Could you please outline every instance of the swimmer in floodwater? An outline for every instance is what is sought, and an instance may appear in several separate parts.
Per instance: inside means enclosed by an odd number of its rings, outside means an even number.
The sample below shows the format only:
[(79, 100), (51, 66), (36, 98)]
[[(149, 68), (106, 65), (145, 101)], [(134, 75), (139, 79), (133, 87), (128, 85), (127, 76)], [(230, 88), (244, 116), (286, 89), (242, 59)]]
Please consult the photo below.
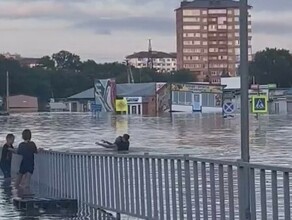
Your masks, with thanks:
[(11, 178), (11, 169), (12, 153), (14, 149), (13, 145), (15, 138), (16, 137), (12, 134), (8, 134), (6, 137), (6, 144), (3, 146), (2, 151), (1, 159), (0, 164), (1, 169), (4, 175), (4, 178), (7, 179)]
[(130, 136), (127, 134), (125, 134), (122, 136), (117, 137), (114, 143), (109, 142), (104, 140), (101, 141), (103, 142), (96, 142), (97, 145), (107, 148), (112, 149), (119, 151), (127, 151), (129, 150), (130, 142), (129, 143)]

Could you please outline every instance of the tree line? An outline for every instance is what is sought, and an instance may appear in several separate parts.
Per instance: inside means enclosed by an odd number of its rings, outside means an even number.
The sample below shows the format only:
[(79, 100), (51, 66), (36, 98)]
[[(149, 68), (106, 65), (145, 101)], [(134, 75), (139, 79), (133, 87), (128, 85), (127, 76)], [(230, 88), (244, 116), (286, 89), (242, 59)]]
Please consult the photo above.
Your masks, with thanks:
[[(0, 96), (5, 96), (6, 82), (6, 72), (9, 71), (10, 77), (10, 93), (14, 95), (17, 94), (24, 94), (38, 97), (40, 101), (46, 103), (51, 98), (65, 98), (72, 95), (92, 87), (95, 79), (115, 78), (117, 83), (126, 83), (128, 68), (126, 64), (120, 63), (111, 63), (99, 64), (92, 60), (82, 61), (78, 55), (65, 51), (61, 51), (50, 56), (45, 56), (41, 58), (37, 67), (33, 68), (24, 67), (16, 60), (10, 59), (0, 56)], [(275, 83), (279, 87), (283, 87), (287, 88), (292, 86), (292, 56), (288, 50), (282, 49), (275, 49), (268, 48), (264, 50), (257, 52), (253, 60), (249, 65), (250, 83), (254, 81), (258, 84), (266, 84)], [(133, 78), (136, 83), (149, 82), (192, 82), (197, 81), (196, 76), (187, 70), (182, 70), (165, 73), (159, 73), (152, 69), (145, 68), (141, 69), (132, 68)]]
[[(47, 102), (51, 98), (65, 98), (92, 87), (95, 79), (100, 79), (115, 78), (117, 83), (126, 83), (128, 79), (128, 73), (129, 69), (126, 64), (114, 62), (115, 63), (109, 63), (99, 64), (92, 60), (82, 61), (78, 55), (65, 51), (61, 51), (50, 56), (44, 56), (39, 61), (38, 66), (32, 68), (21, 66), (17, 60), (9, 59), (0, 56), (0, 96), (5, 96), (6, 90), (6, 72), (9, 71), (10, 79), (10, 94), (24, 94), (38, 97), (41, 102)], [(134, 80), (137, 83), (150, 82), (166, 82), (173, 81), (182, 82), (197, 81), (196, 77), (188, 70), (183, 70), (166, 73), (158, 73), (153, 69), (145, 68), (141, 69), (131, 68)]]

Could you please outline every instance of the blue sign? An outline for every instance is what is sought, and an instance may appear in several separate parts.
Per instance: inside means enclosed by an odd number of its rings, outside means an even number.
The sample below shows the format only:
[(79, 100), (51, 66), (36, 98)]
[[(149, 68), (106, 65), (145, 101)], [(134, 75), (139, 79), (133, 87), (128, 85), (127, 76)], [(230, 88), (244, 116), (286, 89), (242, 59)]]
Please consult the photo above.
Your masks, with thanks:
[(223, 109), (224, 113), (226, 114), (230, 114), (234, 113), (235, 109), (235, 107), (233, 103), (231, 102), (226, 102), (225, 104), (224, 102)]
[(101, 112), (102, 110), (102, 106), (103, 105), (99, 104), (92, 103), (91, 106), (91, 111), (96, 112)]

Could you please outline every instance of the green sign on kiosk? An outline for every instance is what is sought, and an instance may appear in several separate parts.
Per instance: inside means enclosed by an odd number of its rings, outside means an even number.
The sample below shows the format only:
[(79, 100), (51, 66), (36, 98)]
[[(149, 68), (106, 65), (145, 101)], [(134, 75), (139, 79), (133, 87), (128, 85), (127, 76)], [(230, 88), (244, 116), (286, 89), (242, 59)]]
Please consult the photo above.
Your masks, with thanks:
[(255, 113), (267, 113), (268, 111), (268, 97), (264, 95), (254, 95), (256, 96), (252, 96), (252, 112)]

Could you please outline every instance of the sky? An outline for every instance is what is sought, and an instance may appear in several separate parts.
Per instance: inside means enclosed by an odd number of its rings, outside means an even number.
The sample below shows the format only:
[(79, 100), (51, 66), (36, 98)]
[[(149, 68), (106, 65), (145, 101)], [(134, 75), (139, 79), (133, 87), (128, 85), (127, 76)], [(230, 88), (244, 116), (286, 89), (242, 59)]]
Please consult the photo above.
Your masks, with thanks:
[[(175, 9), (179, 7), (181, 0), (0, 0), (0, 53), (8, 52), (20, 54), (24, 57), (40, 57), (46, 55), (51, 55), (61, 50), (66, 50), (80, 55), (82, 60), (92, 59), (98, 62), (122, 61), (126, 55), (143, 50), (147, 50), (149, 37), (151, 38), (153, 50), (159, 50), (169, 52), (175, 52), (176, 48), (175, 23)], [(251, 12), (253, 37), (252, 42), (253, 52), (269, 47), (285, 48), (292, 51), (292, 0), (249, 0), (249, 4), (253, 6)]]

